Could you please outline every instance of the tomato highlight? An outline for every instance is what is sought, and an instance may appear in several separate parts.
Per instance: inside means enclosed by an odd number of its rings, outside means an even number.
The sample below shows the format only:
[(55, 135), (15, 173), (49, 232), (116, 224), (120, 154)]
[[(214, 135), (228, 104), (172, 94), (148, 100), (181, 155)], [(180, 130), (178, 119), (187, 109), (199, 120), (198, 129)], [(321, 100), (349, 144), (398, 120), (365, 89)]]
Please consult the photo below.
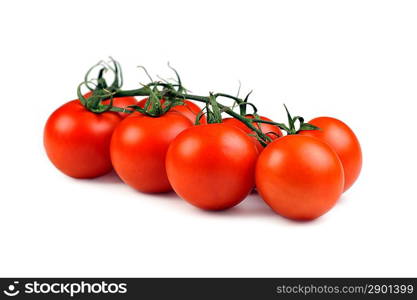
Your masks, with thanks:
[(320, 130), (308, 130), (299, 132), (302, 135), (306, 135), (315, 137), (328, 144), (336, 152), (340, 159), (344, 170), (345, 180), (344, 191), (348, 190), (358, 178), (362, 167), (362, 153), (360, 144), (354, 132), (343, 122), (337, 119), (329, 117), (319, 117), (308, 122), (320, 128)]
[(298, 135), (288, 135), (277, 140), (268, 145), (260, 155), (256, 167), (256, 186), (259, 193), (268, 205), (276, 212), (285, 217), (296, 220), (311, 220), (317, 218), (325, 213), (333, 207), (343, 192), (344, 180), (343, 167), (336, 153), (327, 144), (313, 137)]
[(192, 127), (184, 131), (175, 138), (169, 147), (166, 159), (166, 166), (168, 178), (175, 192), (182, 198), (197, 207), (207, 210), (221, 210), (233, 207), (239, 203), (247, 196), (254, 186), (254, 170), (258, 152), (251, 138), (238, 128), (221, 124), (209, 124)]
[(111, 158), (115, 171), (124, 182), (130, 186), (142, 192), (149, 193), (159, 193), (171, 191), (171, 186), (168, 180), (165, 168), (165, 159), (169, 144), (178, 134), (192, 125), (191, 121), (183, 115), (176, 112), (169, 112), (158, 117), (152, 117), (136, 112), (130, 116), (123, 120), (115, 130), (111, 140), (110, 148)]
[(111, 137), (114, 130), (122, 119), (119, 114), (112, 112), (105, 112), (100, 114), (96, 114), (87, 110), (78, 100), (74, 100), (65, 104), (52, 113), (47, 122), (44, 129), (44, 146), (47, 154), (50, 160), (60, 171), (69, 176), (77, 178), (92, 178), (104, 175), (112, 170), (109, 148)]

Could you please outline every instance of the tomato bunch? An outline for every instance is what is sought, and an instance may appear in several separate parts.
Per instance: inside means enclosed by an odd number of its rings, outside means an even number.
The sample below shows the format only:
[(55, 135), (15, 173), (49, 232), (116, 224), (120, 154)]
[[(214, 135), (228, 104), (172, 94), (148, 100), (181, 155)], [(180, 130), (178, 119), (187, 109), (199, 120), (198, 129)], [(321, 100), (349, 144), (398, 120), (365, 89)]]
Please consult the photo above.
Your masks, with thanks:
[[(167, 81), (152, 82), (134, 90), (121, 90), (120, 65), (113, 60), (113, 69), (102, 65), (93, 87), (87, 78), (78, 88), (78, 99), (68, 102), (53, 112), (46, 123), (44, 133), (44, 143), (47, 155), (53, 164), (65, 174), (77, 178), (94, 178), (105, 174), (113, 169), (126, 184), (143, 193), (160, 193), (173, 191), (192, 205), (205, 210), (224, 210), (240, 204), (255, 187), (261, 198), (277, 213), (293, 220), (312, 220), (324, 214), (334, 206), (342, 193), (351, 187), (358, 177), (362, 166), (362, 156), (360, 144), (354, 132), (342, 121), (329, 117), (319, 117), (305, 123), (303, 118), (291, 116), (286, 107), (288, 124), (279, 123), (258, 114), (255, 106), (247, 100), (225, 94), (211, 94), (207, 97), (188, 94), (175, 70), (178, 79), (174, 84)], [(217, 100), (221, 97), (231, 98), (240, 108), (239, 114), (231, 107), (223, 105)], [(112, 84), (108, 85), (102, 74), (109, 69), (114, 72), (115, 78)], [(83, 84), (91, 90), (86, 94), (80, 93)], [(245, 108), (250, 105), (255, 111), (248, 115)], [(140, 101), (135, 100), (137, 95), (145, 97)], [(200, 107), (193, 102), (202, 102), (204, 107)]]

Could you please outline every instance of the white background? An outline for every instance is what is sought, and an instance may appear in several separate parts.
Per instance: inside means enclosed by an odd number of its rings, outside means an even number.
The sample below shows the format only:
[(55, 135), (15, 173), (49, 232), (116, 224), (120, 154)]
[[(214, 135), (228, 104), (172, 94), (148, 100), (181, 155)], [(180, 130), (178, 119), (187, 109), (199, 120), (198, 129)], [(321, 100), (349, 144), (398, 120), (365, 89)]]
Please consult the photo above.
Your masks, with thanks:
[[(209, 1), (204, 4), (197, 1), (100, 1), (4, 1), (0, 3), (1, 53), (0, 74), (1, 89), (0, 204), (0, 276), (417, 276), (416, 246), (417, 206), (415, 170), (417, 166), (416, 152), (417, 72), (417, 7), (414, 1)], [(284, 122), (283, 102), (287, 104), (292, 112), (308, 119), (324, 114), (342, 119), (353, 128), (362, 143), (364, 158), (363, 171), (358, 181), (341, 199), (335, 208), (316, 221), (303, 223), (292, 222), (273, 213), (258, 196), (252, 195), (237, 207), (220, 213), (203, 212), (189, 205), (174, 195), (146, 195), (135, 191), (120, 182), (114, 174), (94, 180), (74, 180), (58, 172), (47, 159), (42, 145), (42, 132), (45, 121), (52, 111), (65, 102), (75, 98), (76, 87), (90, 66), (111, 54), (125, 66), (125, 88), (134, 88), (147, 79), (136, 66), (145, 65), (151, 73), (171, 77), (165, 62), (170, 61), (181, 73), (186, 86), (199, 95), (218, 90), (234, 94), (241, 79), (243, 93), (254, 89), (253, 98), (262, 114)]]

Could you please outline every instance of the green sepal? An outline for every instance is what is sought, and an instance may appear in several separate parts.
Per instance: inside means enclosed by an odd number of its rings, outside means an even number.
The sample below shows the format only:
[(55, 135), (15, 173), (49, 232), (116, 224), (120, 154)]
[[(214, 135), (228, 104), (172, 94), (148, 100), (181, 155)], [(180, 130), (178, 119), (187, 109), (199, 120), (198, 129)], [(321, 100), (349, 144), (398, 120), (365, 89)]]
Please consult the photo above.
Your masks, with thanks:
[(321, 130), (320, 128), (312, 124), (308, 123), (303, 123), (300, 127), (298, 131), (296, 132), (298, 133), (303, 130)]

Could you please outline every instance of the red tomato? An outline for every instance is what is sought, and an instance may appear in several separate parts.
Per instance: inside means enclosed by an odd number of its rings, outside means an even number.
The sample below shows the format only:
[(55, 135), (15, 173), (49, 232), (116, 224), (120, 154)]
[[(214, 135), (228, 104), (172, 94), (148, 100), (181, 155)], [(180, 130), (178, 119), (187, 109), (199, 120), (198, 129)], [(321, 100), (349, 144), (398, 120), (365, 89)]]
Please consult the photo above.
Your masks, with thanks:
[(327, 143), (333, 148), (338, 155), (342, 163), (344, 169), (345, 181), (344, 192), (351, 187), (358, 177), (360, 173), (362, 165), (362, 154), (359, 142), (353, 131), (343, 122), (337, 119), (329, 117), (319, 117), (308, 122), (320, 128), (322, 130), (312, 130), (299, 132), (301, 133), (299, 134), (313, 136)]
[(256, 167), (256, 187), (261, 196), (274, 211), (285, 217), (297, 220), (309, 220), (314, 219), (322, 215), (332, 208), (343, 192), (344, 180), (343, 168), (337, 155), (331, 147), (316, 138), (299, 135), (287, 135), (269, 144), (260, 155)]
[(173, 188), (178, 195), (190, 203), (200, 208), (208, 210), (220, 210), (232, 207), (239, 203), (247, 196), (254, 186), (254, 170), (258, 152), (251, 138), (242, 131), (234, 127), (221, 124), (210, 124), (206, 125), (193, 126), (177, 136), (171, 144), (168, 151), (166, 161), (166, 167), (169, 180)]
[(109, 172), (112, 168), (110, 157), (109, 148), (112, 133), (122, 118), (117, 113), (109, 112), (98, 114), (89, 111), (83, 106), (79, 100), (74, 100), (65, 104), (59, 108), (49, 117), (44, 130), (44, 145), (48, 156), (52, 163), (60, 170), (67, 175), (77, 178), (91, 178), (103, 175)]
[[(128, 106), (137, 104), (137, 101), (135, 97), (118, 97), (113, 99), (113, 106), (119, 107), (120, 108), (124, 108)], [(118, 112), (119, 115), (124, 118), (131, 114), (130, 113), (126, 113)], [(104, 105), (106, 105), (110, 104), (110, 99), (102, 101), (103, 106)], [(91, 96), (92, 92), (89, 92), (85, 94), (84, 97), (87, 98)], [(128, 110), (133, 111), (133, 109), (130, 109)]]
[[(260, 123), (253, 122), (252, 125), (253, 124), (258, 127), (261, 131), (269, 136), (273, 140), (279, 137), (283, 136), (283, 135), (280, 129), (272, 124)], [(225, 118), (224, 120), (223, 118), (223, 123), (227, 125), (231, 125), (239, 128), (245, 132), (249, 134), (255, 134), (253, 131), (242, 122), (235, 118)], [(261, 144), (257, 139), (256, 137), (253, 137), (254, 142), (255, 141), (257, 148), (260, 154), (262, 152), (264, 148)], [(272, 121), (271, 119), (264, 117), (260, 116), (260, 120)], [(247, 115), (244, 117), (252, 119), (255, 117), (252, 115)]]
[[(185, 105), (179, 105), (172, 107), (170, 111), (174, 111), (182, 114), (188, 118), (194, 125), (196, 120), (197, 115), (201, 112), (201, 108), (197, 105), (191, 101), (187, 100), (183, 100), (184, 104)], [(141, 100), (140, 100), (137, 105), (144, 109), (146, 102), (149, 98), (145, 98)], [(206, 118), (204, 114), (200, 119), (200, 124), (206, 124)], [(161, 102), (162, 105), (165, 101), (163, 98)]]
[(159, 117), (151, 117), (136, 112), (121, 122), (114, 132), (110, 145), (111, 159), (115, 170), (120, 177), (125, 183), (142, 192), (153, 193), (166, 192), (171, 190), (165, 168), (165, 158), (168, 147), (171, 142), (179, 133), (192, 125), (191, 121), (184, 116), (176, 112), (169, 112)]

